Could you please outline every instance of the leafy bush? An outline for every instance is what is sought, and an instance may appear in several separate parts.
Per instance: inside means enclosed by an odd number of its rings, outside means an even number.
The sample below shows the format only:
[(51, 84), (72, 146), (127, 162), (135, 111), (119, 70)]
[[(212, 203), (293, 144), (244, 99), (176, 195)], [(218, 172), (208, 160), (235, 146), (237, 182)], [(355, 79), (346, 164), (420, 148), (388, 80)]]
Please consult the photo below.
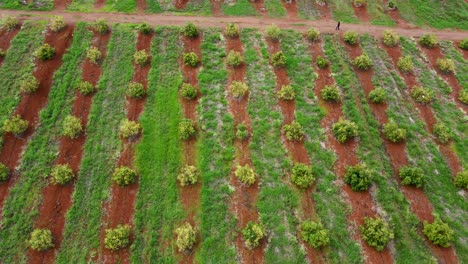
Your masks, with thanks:
[(197, 67), (200, 62), (200, 61), (196, 53), (192, 52), (188, 52), (190, 53), (184, 53), (183, 58), (185, 64), (192, 67)]
[(112, 180), (117, 184), (120, 186), (125, 186), (135, 182), (135, 181), (138, 175), (136, 171), (128, 167), (124, 166), (121, 166), (123, 167), (116, 168), (112, 176)]
[(4, 28), (8, 31), (11, 31), (15, 29), (19, 26), (19, 22), (17, 18), (12, 16), (5, 16), (2, 20), (2, 28)]
[(7, 167), (2, 163), (0, 161), (0, 182), (6, 181), (8, 178), (10, 173), (8, 167)]
[(84, 95), (88, 95), (92, 94), (95, 90), (95, 88), (90, 82), (86, 81), (82, 81), (80, 82), (79, 82), (76, 88), (78, 91)]
[(23, 133), (28, 129), (29, 124), (30, 123), (26, 120), (21, 119), (20, 115), (16, 115), (12, 117), (11, 118), (4, 121), (3, 128), (4, 132), (8, 132), (12, 133), (16, 135), (19, 135)]
[(444, 73), (446, 74), (453, 73), (455, 69), (455, 64), (453, 60), (445, 58), (438, 58), (436, 62), (436, 64), (439, 70)]
[(296, 96), (296, 92), (295, 91), (292, 87), (293, 86), (287, 85), (283, 85), (279, 91), (277, 93), (278, 98), (282, 100), (294, 100)]
[(99, 63), (102, 58), (102, 54), (97, 47), (93, 46), (91, 46), (87, 51), (87, 57), (92, 63), (97, 64)]
[(145, 51), (147, 50), (140, 50), (136, 52), (135, 52), (134, 56), (133, 54), (134, 61), (136, 64), (141, 66), (146, 65), (149, 61), (150, 55)]
[(363, 240), (366, 241), (369, 246), (375, 247), (378, 251), (382, 251), (386, 247), (390, 240), (394, 238), (394, 235), (392, 231), (389, 227), (387, 223), (382, 219), (378, 217), (372, 218), (366, 217), (364, 220), (364, 224), (360, 226), (360, 230)]
[(321, 69), (322, 69), (326, 68), (329, 64), (329, 63), (326, 59), (321, 56), (318, 56), (316, 59), (316, 65)]
[(293, 183), (299, 187), (305, 189), (313, 185), (313, 184), (315, 180), (311, 166), (306, 164), (300, 163), (295, 163), (293, 168), (292, 170), (291, 179), (292, 183)]
[(306, 33), (307, 39), (312, 42), (316, 42), (319, 41), (320, 37), (320, 33), (318, 29), (314, 28), (309, 28)]
[(28, 242), (29, 246), (34, 250), (39, 251), (44, 251), (46, 250), (54, 247), (54, 245), (52, 233), (49, 229), (34, 229)]
[(225, 33), (228, 37), (233, 38), (235, 38), (239, 37), (240, 34), (240, 30), (238, 25), (233, 23), (228, 23), (226, 26)]
[(271, 25), (266, 27), (265, 32), (267, 40), (268, 39), (271, 41), (275, 41), (275, 42), (279, 40), (281, 36), (281, 31), (279, 27), (277, 25), (273, 24)]
[(424, 182), (424, 177), (422, 169), (421, 169), (417, 167), (407, 166), (403, 166), (402, 168), (401, 166), (399, 173), (401, 180), (401, 184), (406, 185), (413, 185), (419, 188), (423, 186)]
[(468, 104), (468, 90), (463, 89), (463, 90), (460, 91), (458, 98), (462, 103), (467, 104)]
[(411, 90), (411, 96), (416, 102), (424, 104), (427, 104), (431, 102), (434, 96), (433, 92), (431, 90), (418, 86), (414, 86)]
[(337, 102), (341, 101), (341, 97), (337, 86), (335, 85), (328, 86), (328, 85), (322, 89), (321, 94), (322, 99), (329, 102)]
[(421, 45), (427, 48), (433, 48), (439, 44), (439, 42), (438, 37), (434, 34), (424, 34), (421, 38), (420, 36), (419, 42)]
[(373, 65), (372, 61), (371, 60), (367, 54), (362, 54), (354, 59), (353, 61), (353, 65), (357, 67), (358, 69), (362, 70), (366, 70), (370, 69)]
[(367, 2), (367, 0), (353, 0), (353, 4), (357, 7), (359, 7), (364, 6)]
[(116, 228), (112, 229), (106, 229), (105, 232), (105, 247), (113, 251), (121, 249), (127, 247), (130, 243), (130, 235), (131, 229), (130, 225), (118, 225)]
[(188, 23), (183, 27), (182, 32), (184, 36), (190, 38), (194, 38), (198, 37), (199, 33), (198, 28), (192, 23)]
[(442, 123), (438, 123), (434, 125), (433, 132), (439, 142), (444, 144), (449, 142), (451, 140), (452, 136), (452, 132), (450, 128), (446, 126)]
[(348, 31), (344, 33), (344, 39), (345, 43), (346, 43), (353, 46), (357, 44), (358, 36), (357, 32), (353, 31)]
[(252, 168), (248, 165), (242, 166), (238, 165), (236, 168), (235, 173), (235, 175), (239, 180), (240, 181), (248, 186), (252, 185), (255, 181), (256, 177), (256, 175)]
[(68, 164), (60, 164), (62, 165), (58, 165), (54, 166), (51, 172), (50, 176), (50, 180), (52, 184), (57, 185), (64, 185), (71, 181), (74, 177), (74, 174), (72, 170)]
[(449, 247), (450, 243), (453, 239), (453, 237), (454, 231), (450, 228), (448, 224), (443, 222), (440, 218), (441, 217), (436, 216), (433, 223), (431, 224), (430, 224), (426, 221), (424, 221), (423, 228), (423, 232), (427, 237), (433, 244), (438, 245), (442, 247)]
[(391, 30), (385, 30), (383, 33), (383, 41), (384, 45), (392, 47), (398, 45), (400, 40), (398, 34)]
[(346, 183), (350, 185), (352, 190), (355, 191), (364, 191), (368, 189), (372, 182), (372, 175), (371, 171), (364, 165), (362, 164), (358, 164), (353, 166), (347, 166), (344, 179), (345, 183)]
[(39, 87), (39, 81), (32, 75), (27, 75), (23, 77), (19, 84), (20, 90), (23, 93), (32, 93), (36, 91)]
[(242, 123), (237, 125), (236, 136), (239, 140), (244, 140), (248, 138), (249, 137), (249, 133), (248, 128), (246, 124), (245, 124)]
[(58, 32), (65, 28), (66, 25), (64, 20), (63, 16), (54, 16), (50, 19), (49, 26), (49, 27), (52, 31), (57, 32)]
[(38, 49), (35, 54), (37, 58), (44, 61), (46, 60), (50, 60), (54, 57), (55, 53), (55, 49), (48, 44), (47, 43), (42, 45), (38, 48)]
[(373, 103), (378, 104), (384, 103), (387, 99), (387, 94), (384, 88), (376, 87), (370, 92), (368, 96), (369, 100)]
[(73, 139), (79, 136), (83, 129), (81, 124), (81, 120), (77, 117), (70, 115), (69, 115), (65, 117), (63, 124), (63, 130), (62, 135)]
[(122, 121), (120, 126), (119, 129), (119, 133), (121, 137), (126, 139), (135, 137), (139, 134), (141, 129), (141, 125), (137, 122), (135, 121), (125, 120), (123, 121)]
[(181, 96), (186, 99), (195, 99), (197, 96), (197, 88), (188, 83), (183, 83), (179, 91), (180, 96)]
[(175, 230), (176, 236), (177, 236), (176, 243), (176, 247), (177, 245), (179, 252), (188, 251), (192, 249), (196, 242), (196, 232), (194, 228), (189, 224), (191, 223), (186, 222)]
[(246, 226), (242, 231), (243, 239), (244, 237), (245, 245), (250, 249), (252, 249), (259, 246), (260, 242), (260, 240), (264, 238), (266, 235), (266, 233), (262, 224), (260, 223), (256, 223), (252, 221), (249, 221)]
[(350, 139), (351, 138), (357, 137), (359, 134), (359, 129), (356, 123), (355, 123), (351, 121), (340, 118), (338, 122), (335, 123), (332, 127), (332, 131), (335, 137), (340, 143), (344, 143)]
[(414, 67), (412, 59), (412, 57), (408, 55), (409, 56), (400, 57), (397, 63), (397, 68), (398, 66), (399, 70), (405, 73), (410, 73), (413, 71)]
[(407, 133), (405, 129), (401, 128), (392, 120), (391, 121), (383, 125), (383, 132), (385, 137), (389, 140), (394, 143), (401, 142), (405, 140), (406, 140), (406, 135)]
[(397, 8), (397, 7), (394, 1), (390, 0), (388, 3), (388, 7), (391, 9), (393, 9)]
[(146, 23), (143, 23), (138, 26), (138, 29), (141, 33), (146, 35), (151, 33), (152, 31), (152, 30), (151, 26)]
[(286, 58), (283, 53), (284, 52), (280, 51), (272, 55), (271, 60), (272, 65), (277, 68), (281, 68), (286, 66)]
[(229, 87), (229, 89), (234, 97), (239, 98), (244, 97), (248, 90), (248, 87), (246, 83), (237, 81), (233, 81)]
[(463, 40), (459, 42), (458, 46), (459, 48), (464, 50), (468, 50), (468, 38), (467, 38), (463, 39)]
[(289, 124), (283, 126), (282, 130), (288, 140), (292, 140), (301, 141), (304, 139), (304, 135), (305, 133), (302, 126), (298, 123), (298, 122), (294, 121)]
[(238, 67), (242, 65), (245, 61), (243, 57), (239, 52), (232, 50), (228, 53), (227, 60), (227, 64), (232, 67)]
[(182, 187), (183, 186), (192, 185), (197, 183), (200, 176), (200, 172), (198, 170), (195, 166), (187, 165), (182, 168), (177, 177)]
[(187, 140), (195, 136), (196, 132), (194, 122), (190, 119), (183, 119), (179, 124), (179, 135), (180, 139), (185, 140)]
[(101, 19), (97, 19), (94, 26), (95, 31), (102, 35), (103, 35), (109, 32), (109, 27), (106, 21), (107, 20)]
[(323, 227), (322, 223), (308, 220), (302, 223), (301, 228), (301, 236), (304, 241), (311, 246), (316, 249), (328, 245), (330, 241), (329, 238), (329, 234), (328, 230)]
[(143, 84), (136, 82), (130, 82), (127, 88), (126, 95), (132, 98), (142, 98), (146, 95), (146, 91), (144, 88)]
[(458, 173), (457, 174), (454, 179), (454, 185), (459, 188), (461, 188), (468, 189), (468, 170), (464, 170)]

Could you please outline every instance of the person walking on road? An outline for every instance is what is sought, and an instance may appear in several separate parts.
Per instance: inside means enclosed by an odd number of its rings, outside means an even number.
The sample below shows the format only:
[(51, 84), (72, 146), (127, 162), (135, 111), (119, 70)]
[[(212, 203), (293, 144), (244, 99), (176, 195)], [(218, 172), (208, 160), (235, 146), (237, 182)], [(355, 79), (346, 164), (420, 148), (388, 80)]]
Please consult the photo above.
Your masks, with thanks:
[(340, 30), (340, 26), (341, 22), (339, 20), (335, 30)]

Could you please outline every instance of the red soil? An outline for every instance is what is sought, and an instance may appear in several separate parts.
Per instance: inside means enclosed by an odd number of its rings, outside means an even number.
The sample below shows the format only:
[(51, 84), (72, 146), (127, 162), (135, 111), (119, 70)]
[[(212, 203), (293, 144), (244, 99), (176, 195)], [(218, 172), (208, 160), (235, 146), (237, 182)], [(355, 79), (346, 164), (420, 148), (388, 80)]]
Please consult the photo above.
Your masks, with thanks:
[(366, 23), (370, 21), (369, 15), (367, 11), (367, 7), (368, 6), (364, 5), (360, 7), (357, 7), (353, 4), (352, 4), (355, 14), (362, 22), (366, 22)]
[(222, 7), (221, 9), (222, 3), (225, 1), (219, 0), (210, 0), (211, 4), (211, 11), (212, 15), (216, 17), (221, 16), (223, 16)]
[(147, 7), (146, 0), (138, 0), (136, 1), (137, 7), (137, 13), (144, 13)]
[(466, 50), (464, 50), (458, 47), (459, 43), (460, 42), (453, 42), (454, 46), (462, 55), (465, 60), (468, 60), (468, 51)]
[[(401, 17), (397, 8), (396, 8), (392, 10), (389, 10), (386, 12), (399, 27), (408, 29), (414, 27), (409, 24)], [(388, 6), (388, 2), (390, 1), (385, 1), (385, 8), (389, 7)]]
[(249, 0), (252, 5), (258, 13), (262, 15), (263, 17), (267, 17), (268, 14), (264, 4), (264, 0)]
[(174, 4), (176, 8), (180, 10), (180, 9), (184, 9), (187, 4), (190, 0), (173, 0), (175, 1)]
[(298, 12), (297, 2), (294, 0), (289, 0), (289, 2), (287, 2), (283, 0), (284, 1), (281, 1), (283, 6), (285, 9), (287, 14), (287, 18), (291, 20), (294, 20), (298, 18), (297, 12)]
[(100, 9), (104, 7), (106, 0), (96, 0), (94, 7), (96, 9)]
[[(20, 30), (20, 24), (16, 29), (9, 31), (3, 28), (0, 28), (0, 50), (5, 51), (5, 53), (8, 49), (11, 41), (14, 37)], [(4, 57), (0, 57), (0, 65), (1, 67)]]
[(325, 20), (331, 20), (332, 18), (332, 16), (331, 11), (329, 7), (328, 2), (325, 1), (323, 5), (318, 4), (317, 1), (314, 1), (314, 5), (315, 7), (320, 13), (321, 14), (320, 19)]
[(54, 9), (57, 10), (65, 10), (67, 6), (71, 3), (71, 0), (54, 0)]

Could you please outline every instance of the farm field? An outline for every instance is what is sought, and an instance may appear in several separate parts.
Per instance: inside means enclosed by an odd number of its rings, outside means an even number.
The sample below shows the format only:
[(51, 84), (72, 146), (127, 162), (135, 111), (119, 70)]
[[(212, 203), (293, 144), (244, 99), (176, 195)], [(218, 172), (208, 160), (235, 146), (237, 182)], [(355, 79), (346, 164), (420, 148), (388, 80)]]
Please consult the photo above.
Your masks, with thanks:
[[(196, 24), (157, 26), (146, 24), (95, 22), (62, 23), (58, 17), (48, 20), (3, 21), (0, 30), (0, 167), (0, 263), (468, 263), (467, 149), (468, 71), (468, 50), (457, 32), (430, 45), (433, 36), (390, 35), (384, 41), (382, 33), (301, 31), (270, 25), (255, 29), (225, 23), (223, 27), (202, 27)], [(396, 1), (401, 18), (397, 20), (381, 11), (387, 1), (368, 1), (365, 22), (347, 1), (333, 0), (313, 11), (309, 2), (293, 2), (295, 9), (285, 8), (286, 3), (265, 0), (259, 7), (248, 2), (218, 3), (219, 14), (291, 18), (292, 13), (307, 19), (337, 19), (350, 22), (405, 27), (402, 18), (416, 25), (455, 28), (459, 17), (467, 17), (467, 2), (450, 2), (438, 20), (426, 18), (432, 10), (421, 1)], [(162, 3), (155, 1), (141, 9), (140, 3), (105, 1), (100, 7), (103, 12), (177, 12), (207, 16), (214, 12), (210, 2)], [(70, 11), (93, 11), (98, 3), (72, 1), (64, 6)], [(29, 8), (53, 9), (57, 3), (34, 3)], [(2, 8), (26, 8), (3, 1)], [(425, 12), (404, 13), (416, 6)], [(257, 12), (264, 6), (268, 13)]]

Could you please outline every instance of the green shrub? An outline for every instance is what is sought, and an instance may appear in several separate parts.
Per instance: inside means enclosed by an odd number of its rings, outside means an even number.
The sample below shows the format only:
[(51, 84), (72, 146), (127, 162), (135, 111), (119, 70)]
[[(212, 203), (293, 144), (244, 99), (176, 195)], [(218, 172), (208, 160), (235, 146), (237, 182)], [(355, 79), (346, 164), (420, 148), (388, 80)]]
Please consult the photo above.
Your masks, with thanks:
[(350, 185), (352, 190), (355, 191), (364, 191), (368, 189), (372, 182), (372, 174), (371, 172), (365, 165), (361, 164), (357, 164), (353, 166), (347, 166), (344, 179), (345, 183), (346, 183)]
[(282, 130), (288, 140), (292, 140), (301, 141), (304, 139), (304, 135), (305, 133), (302, 126), (298, 123), (298, 122), (294, 121), (289, 124), (283, 126)]
[(404, 128), (399, 128), (399, 127), (392, 119), (391, 121), (383, 125), (383, 132), (385, 137), (389, 140), (394, 143), (401, 142), (405, 140), (406, 140), (406, 136), (407, 132)]
[(97, 47), (91, 46), (87, 51), (87, 57), (92, 63), (97, 64), (99, 63), (102, 58), (102, 54)]
[(192, 52), (188, 52), (190, 53), (184, 53), (183, 56), (184, 63), (189, 66), (193, 67), (197, 67), (200, 62), (200, 61), (196, 53)]
[(235, 172), (235, 176), (239, 179), (239, 181), (247, 185), (248, 186), (252, 185), (255, 181), (256, 177), (256, 175), (253, 169), (248, 165), (242, 166), (238, 165), (236, 168)]
[(396, 9), (397, 7), (394, 1), (390, 0), (388, 3), (388, 7), (391, 9)]
[(52, 233), (49, 229), (34, 229), (28, 242), (29, 246), (34, 250), (39, 251), (44, 251), (54, 247), (54, 245)]
[(413, 71), (414, 67), (412, 59), (412, 57), (408, 55), (409, 56), (400, 57), (397, 63), (397, 66), (401, 72), (408, 73), (414, 72)]
[(146, 35), (151, 33), (152, 31), (152, 29), (150, 25), (146, 23), (143, 23), (138, 26), (139, 33), (140, 31), (141, 33)]
[(286, 58), (283, 53), (284, 52), (280, 51), (272, 55), (271, 60), (272, 65), (276, 68), (281, 68), (286, 66)]
[(368, 0), (353, 0), (353, 4), (357, 7), (360, 7), (366, 5), (367, 1)]
[(120, 126), (119, 129), (119, 133), (121, 137), (126, 139), (131, 138), (133, 138), (139, 135), (141, 129), (141, 125), (137, 122), (135, 121), (126, 120), (122, 121)]
[(459, 94), (458, 98), (462, 103), (467, 104), (468, 104), (468, 90), (464, 89), (460, 91)]
[(256, 223), (252, 221), (249, 221), (246, 226), (242, 231), (242, 234), (247, 248), (252, 249), (259, 246), (260, 244), (260, 240), (264, 238), (266, 235), (265, 229), (261, 223)]
[(182, 168), (177, 177), (182, 187), (183, 186), (192, 185), (197, 183), (200, 176), (200, 172), (199, 171), (195, 166), (187, 165)]
[(281, 31), (279, 27), (277, 25), (273, 24), (271, 25), (266, 27), (265, 32), (267, 40), (268, 39), (271, 41), (278, 41), (281, 37)]
[(454, 231), (450, 228), (448, 224), (443, 222), (440, 218), (441, 217), (436, 216), (433, 223), (431, 224), (430, 224), (426, 221), (424, 221), (423, 228), (423, 232), (432, 243), (439, 246), (444, 247), (449, 247), (451, 242), (453, 238)]
[(4, 50), (0, 48), (0, 58), (2, 58), (6, 56), (6, 50)]
[(232, 67), (238, 67), (242, 65), (245, 61), (243, 57), (239, 52), (232, 50), (228, 53), (227, 58), (227, 64)]
[(419, 188), (423, 187), (424, 181), (424, 177), (422, 169), (421, 169), (417, 167), (407, 166), (403, 166), (402, 168), (401, 166), (399, 173), (401, 180), (401, 184), (406, 185), (413, 185)]
[(240, 34), (240, 30), (238, 25), (233, 23), (228, 23), (226, 26), (225, 33), (228, 37), (233, 38), (235, 38), (239, 37)]
[(300, 163), (295, 163), (293, 168), (292, 170), (291, 179), (292, 183), (296, 185), (301, 188), (305, 189), (313, 185), (313, 184), (315, 180), (311, 166), (306, 164)]
[(190, 38), (194, 38), (198, 37), (199, 33), (198, 28), (192, 23), (188, 23), (183, 27), (182, 32), (182, 34), (186, 37)]
[(457, 174), (454, 179), (454, 185), (459, 188), (468, 189), (468, 170), (464, 170), (458, 173)]
[(249, 137), (249, 133), (248, 128), (246, 124), (245, 124), (242, 123), (237, 125), (236, 136), (239, 140), (244, 140), (248, 138)]
[(344, 39), (345, 43), (346, 43), (353, 46), (357, 44), (358, 36), (357, 32), (353, 31), (348, 31), (344, 33)]
[(8, 31), (11, 31), (15, 29), (19, 26), (19, 22), (17, 18), (12, 16), (5, 16), (2, 20), (2, 28), (4, 28)]
[(287, 85), (283, 85), (279, 91), (278, 90), (277, 95), (279, 99), (288, 101), (289, 100), (294, 100), (296, 96), (296, 92), (295, 91), (292, 87), (293, 86)]
[(394, 238), (394, 235), (392, 231), (389, 227), (387, 223), (382, 219), (378, 217), (372, 218), (366, 217), (364, 220), (364, 224), (359, 227), (363, 240), (366, 241), (369, 246), (375, 247), (378, 251), (382, 251), (386, 247), (390, 240)]
[(20, 90), (23, 93), (32, 93), (38, 90), (39, 86), (39, 81), (32, 75), (27, 75), (23, 77), (19, 84)]
[(16, 135), (19, 135), (23, 133), (28, 129), (29, 124), (30, 123), (26, 120), (21, 119), (20, 115), (16, 115), (12, 117), (11, 118), (4, 121), (3, 128), (4, 132), (8, 132), (12, 133)]
[(118, 225), (116, 228), (112, 229), (106, 229), (105, 232), (105, 239), (104, 243), (106, 248), (113, 251), (121, 249), (127, 247), (130, 243), (130, 237), (131, 229), (130, 225)]
[(434, 95), (432, 91), (419, 86), (414, 86), (411, 90), (411, 96), (415, 101), (419, 103), (426, 104), (430, 103), (433, 99)]
[(63, 165), (58, 165), (54, 166), (51, 172), (50, 176), (50, 180), (52, 184), (57, 185), (64, 185), (73, 180), (74, 176), (74, 175), (73, 171), (68, 164), (61, 164)]
[(392, 47), (398, 45), (400, 40), (399, 37), (399, 35), (392, 30), (385, 30), (383, 33), (383, 41), (384, 45)]
[(77, 117), (70, 115), (69, 115), (64, 118), (63, 125), (63, 130), (62, 135), (73, 139), (79, 136), (83, 129), (81, 124), (81, 120)]
[(248, 90), (248, 87), (246, 83), (237, 81), (233, 81), (229, 87), (229, 89), (234, 97), (239, 98), (240, 98), (244, 97)]
[(434, 125), (433, 132), (439, 142), (444, 144), (449, 142), (451, 140), (452, 136), (452, 132), (450, 128), (446, 126), (442, 123), (438, 123)]
[(353, 65), (357, 67), (358, 69), (362, 70), (366, 70), (370, 69), (373, 65), (372, 61), (371, 60), (367, 54), (362, 54), (354, 59), (353, 61)]
[(52, 31), (57, 32), (58, 32), (65, 28), (66, 25), (64, 20), (63, 16), (54, 16), (50, 19), (49, 23), (49, 27)]
[(439, 42), (438, 37), (434, 34), (424, 34), (424, 35), (420, 37), (419, 42), (421, 45), (427, 48), (433, 48), (439, 44)]
[(112, 176), (112, 179), (117, 185), (122, 186), (126, 186), (134, 182), (135, 182), (136, 179), (138, 175), (136, 171), (128, 167), (124, 166), (118, 168), (116, 168)]
[(54, 57), (55, 53), (55, 49), (48, 44), (47, 43), (42, 45), (41, 45), (35, 53), (36, 57), (41, 60), (43, 61), (47, 60), (51, 60)]
[(453, 60), (445, 58), (438, 58), (436, 62), (436, 64), (439, 70), (444, 73), (446, 74), (453, 73), (455, 69), (455, 64)]
[(106, 21), (107, 20), (101, 19), (97, 19), (94, 26), (95, 31), (102, 35), (103, 35), (109, 32), (109, 27)]
[(180, 96), (181, 96), (186, 99), (191, 100), (189, 99), (194, 99), (197, 97), (198, 91), (197, 93), (197, 88), (188, 83), (183, 83), (179, 91)]
[(463, 40), (459, 42), (458, 46), (459, 48), (464, 50), (468, 50), (468, 38), (467, 38), (463, 39)]
[(328, 85), (322, 89), (321, 94), (322, 99), (329, 102), (337, 102), (341, 101), (341, 98), (338, 87), (335, 85), (328, 86)]
[(130, 82), (127, 88), (126, 95), (132, 98), (138, 98), (138, 99), (142, 98), (146, 95), (146, 91), (144, 88), (143, 84), (136, 82)]
[(316, 65), (321, 69), (322, 69), (326, 68), (329, 64), (329, 63), (326, 59), (321, 56), (318, 56), (316, 59)]
[(384, 103), (387, 99), (387, 93), (385, 89), (378, 87), (377, 87), (373, 89), (368, 95), (369, 100), (373, 103), (378, 104)]
[(82, 81), (80, 82), (79, 82), (76, 88), (78, 91), (84, 95), (88, 95), (92, 94), (95, 90), (95, 88), (90, 82), (86, 81)]
[(351, 121), (340, 118), (338, 122), (335, 123), (332, 127), (332, 131), (335, 137), (340, 143), (344, 143), (350, 139), (358, 136), (359, 134), (359, 129), (356, 123), (355, 123)]
[(190, 251), (193, 247), (195, 244), (197, 239), (196, 236), (196, 232), (194, 228), (189, 224), (191, 223), (186, 222), (175, 230), (175, 232), (177, 237), (176, 242), (176, 247), (177, 245), (179, 251), (181, 252), (186, 251)]
[(136, 64), (141, 66), (146, 65), (149, 61), (150, 55), (145, 51), (147, 50), (140, 50), (136, 52), (135, 52), (134, 56), (133, 54), (134, 61)]
[(314, 28), (309, 28), (306, 33), (307, 39), (312, 42), (316, 42), (319, 41), (320, 37), (320, 33), (318, 29)]
[(10, 173), (8, 167), (7, 167), (2, 163), (0, 161), (0, 182), (3, 182), (7, 180), (9, 176)]
[(180, 139), (184, 140), (188, 140), (196, 135), (195, 125), (193, 121), (190, 119), (183, 119), (179, 124), (179, 135)]
[(328, 245), (330, 241), (329, 238), (329, 234), (328, 230), (323, 227), (322, 223), (308, 220), (302, 223), (301, 228), (301, 236), (304, 241), (309, 245), (316, 249)]

